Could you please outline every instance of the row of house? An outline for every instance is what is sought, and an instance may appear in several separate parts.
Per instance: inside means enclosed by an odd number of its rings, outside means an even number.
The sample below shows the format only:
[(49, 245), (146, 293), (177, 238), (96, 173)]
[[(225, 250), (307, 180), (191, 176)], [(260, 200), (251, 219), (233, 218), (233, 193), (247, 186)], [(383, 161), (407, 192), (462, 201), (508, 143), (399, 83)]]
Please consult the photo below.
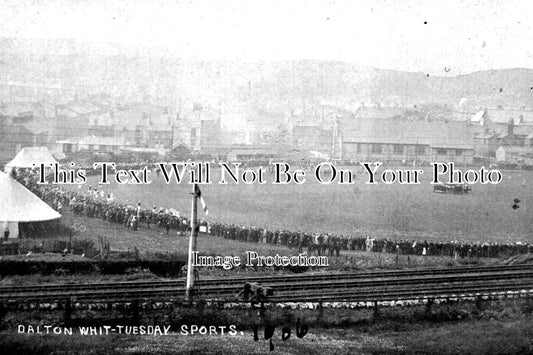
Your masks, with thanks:
[[(433, 116), (426, 114), (420, 115), (398, 107), (378, 107), (360, 107), (353, 115), (341, 109), (320, 107), (312, 109), (312, 114), (296, 116), (290, 125), (291, 146), (304, 150), (314, 150), (327, 154), (331, 157), (344, 160), (377, 160), (405, 162), (420, 161), (440, 161), (447, 160), (470, 164), (476, 161), (487, 161), (496, 160), (496, 150), (506, 150), (506, 160), (522, 160), (533, 157), (533, 110), (524, 110), (482, 109), (476, 113), (456, 112), (449, 114), (439, 112)], [(313, 116), (319, 111), (319, 117)]]
[(496, 159), (496, 151), (501, 148), (506, 151), (506, 159), (520, 160), (533, 156), (533, 111), (524, 110), (483, 109), (473, 113), (462, 112), (418, 111), (399, 107), (363, 106), (353, 112), (331, 105), (319, 105), (308, 107), (305, 111), (285, 113), (248, 110), (240, 115), (241, 129), (229, 129), (223, 126), (223, 120), (231, 120), (231, 113), (198, 105), (176, 112), (164, 107), (143, 103), (118, 104), (106, 98), (98, 98), (92, 100), (76, 101), (60, 105), (52, 105), (46, 102), (10, 105), (5, 103), (0, 106), (0, 152), (10, 158), (24, 146), (47, 146), (53, 153), (69, 155), (79, 152), (102, 153), (143, 152), (152, 154), (200, 154), (207, 157), (223, 157), (232, 160), (268, 159), (283, 151), (315, 152), (319, 156), (348, 160), (375, 160), (404, 162), (449, 160), (469, 164), (478, 159)]
[(136, 148), (167, 153), (181, 144), (198, 151), (202, 146), (217, 145), (220, 134), (220, 112), (197, 105), (191, 105), (191, 109), (180, 112), (172, 112), (168, 108), (144, 103), (117, 104), (109, 100), (98, 97), (93, 100), (75, 101), (64, 104), (53, 105), (48, 102), (20, 102), (0, 103), (0, 149), (1, 147), (0, 160), (4, 161), (15, 154), (24, 146), (46, 146), (56, 154), (72, 154), (81, 151), (92, 153), (111, 152), (115, 153)]

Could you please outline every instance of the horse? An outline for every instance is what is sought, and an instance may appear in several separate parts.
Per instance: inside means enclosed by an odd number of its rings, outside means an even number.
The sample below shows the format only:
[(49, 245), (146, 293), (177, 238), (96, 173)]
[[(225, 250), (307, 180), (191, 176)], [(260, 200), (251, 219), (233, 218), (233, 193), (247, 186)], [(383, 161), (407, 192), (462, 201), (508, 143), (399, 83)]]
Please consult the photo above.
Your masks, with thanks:
[(329, 251), (329, 256), (333, 256), (335, 252), (337, 258), (338, 257), (340, 256), (341, 245), (339, 244), (337, 240), (334, 240), (328, 244), (327, 247)]
[(308, 250), (309, 254), (312, 254), (316, 252), (317, 255), (320, 256), (324, 254), (327, 248), (327, 245), (323, 243), (323, 240), (321, 239), (313, 241), (310, 245), (309, 243)]

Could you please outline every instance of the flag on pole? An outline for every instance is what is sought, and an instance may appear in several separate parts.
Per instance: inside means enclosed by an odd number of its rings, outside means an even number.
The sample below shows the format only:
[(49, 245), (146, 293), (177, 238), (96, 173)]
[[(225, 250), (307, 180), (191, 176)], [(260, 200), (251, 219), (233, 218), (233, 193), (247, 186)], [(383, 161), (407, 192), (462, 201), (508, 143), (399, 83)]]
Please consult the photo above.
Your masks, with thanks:
[(197, 196), (199, 199), (202, 206), (202, 208), (206, 216), (208, 215), (208, 210), (204, 199), (201, 193), (200, 189), (197, 184), (196, 187), (196, 192)]

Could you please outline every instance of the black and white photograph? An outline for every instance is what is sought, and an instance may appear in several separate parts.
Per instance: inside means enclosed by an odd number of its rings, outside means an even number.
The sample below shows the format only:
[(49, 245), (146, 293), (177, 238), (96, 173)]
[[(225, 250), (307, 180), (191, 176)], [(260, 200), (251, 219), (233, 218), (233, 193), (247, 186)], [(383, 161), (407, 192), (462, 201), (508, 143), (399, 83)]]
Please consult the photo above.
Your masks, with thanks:
[(0, 348), (3, 354), (384, 354), (533, 354), (533, 2), (526, 0), (374, 0), (0, 0)]

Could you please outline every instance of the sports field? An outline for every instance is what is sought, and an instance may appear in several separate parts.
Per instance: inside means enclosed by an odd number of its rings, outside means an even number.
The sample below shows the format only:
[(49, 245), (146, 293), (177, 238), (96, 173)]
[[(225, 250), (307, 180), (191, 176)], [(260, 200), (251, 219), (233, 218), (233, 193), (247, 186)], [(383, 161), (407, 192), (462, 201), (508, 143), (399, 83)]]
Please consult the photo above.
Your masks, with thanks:
[[(361, 168), (351, 167), (359, 176), (353, 185), (321, 185), (309, 176), (305, 184), (272, 185), (272, 177), (266, 173), (267, 184), (217, 184), (220, 174), (218, 169), (213, 169), (213, 184), (200, 186), (209, 210), (207, 218), (200, 210), (199, 217), (207, 220), (253, 226), (314, 232), (324, 232), (348, 235), (366, 234), (377, 237), (404, 238), (422, 240), (464, 240), (486, 242), (533, 242), (533, 173), (520, 171), (503, 171), (503, 181), (497, 185), (472, 184), (472, 193), (464, 195), (442, 194), (434, 193), (429, 169), (423, 174), (419, 185), (382, 184), (368, 185), (361, 175)], [(113, 192), (115, 199), (134, 206), (141, 200), (143, 208), (159, 207), (176, 209), (187, 216), (190, 212), (192, 186), (183, 182), (166, 184), (161, 176), (150, 173), (150, 185), (120, 185), (113, 183), (103, 186), (105, 193)], [(82, 188), (85, 192), (88, 186), (96, 186), (97, 177), (91, 177)], [(519, 199), (520, 203), (513, 209), (514, 199)], [(77, 189), (76, 185), (68, 188)]]

